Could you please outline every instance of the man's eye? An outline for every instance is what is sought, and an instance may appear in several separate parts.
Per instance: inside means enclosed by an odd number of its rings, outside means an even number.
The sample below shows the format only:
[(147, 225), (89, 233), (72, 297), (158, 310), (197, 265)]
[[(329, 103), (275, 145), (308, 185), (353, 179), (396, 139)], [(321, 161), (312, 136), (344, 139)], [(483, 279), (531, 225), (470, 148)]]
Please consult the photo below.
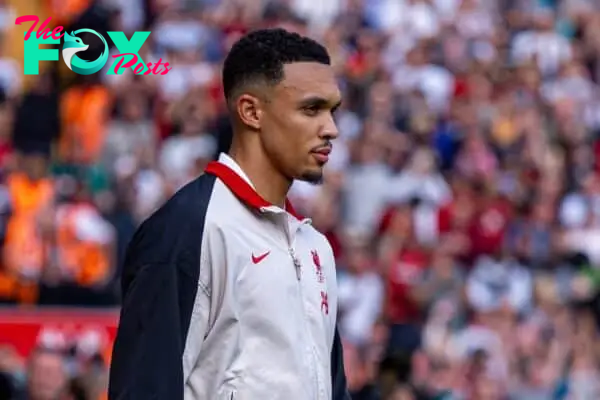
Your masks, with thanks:
[(319, 113), (320, 109), (319, 107), (315, 106), (304, 107), (304, 113), (307, 115), (311, 116), (315, 116)]

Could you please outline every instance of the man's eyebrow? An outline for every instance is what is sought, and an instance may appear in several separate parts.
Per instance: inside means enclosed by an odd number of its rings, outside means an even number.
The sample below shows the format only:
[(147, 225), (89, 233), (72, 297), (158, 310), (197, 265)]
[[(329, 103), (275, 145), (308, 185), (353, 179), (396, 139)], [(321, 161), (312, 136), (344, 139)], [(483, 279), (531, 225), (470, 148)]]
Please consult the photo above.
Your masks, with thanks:
[(341, 99), (332, 104), (332, 101), (326, 98), (318, 96), (312, 96), (304, 99), (300, 102), (300, 107), (309, 107), (330, 108), (335, 109), (339, 107), (341, 103)]

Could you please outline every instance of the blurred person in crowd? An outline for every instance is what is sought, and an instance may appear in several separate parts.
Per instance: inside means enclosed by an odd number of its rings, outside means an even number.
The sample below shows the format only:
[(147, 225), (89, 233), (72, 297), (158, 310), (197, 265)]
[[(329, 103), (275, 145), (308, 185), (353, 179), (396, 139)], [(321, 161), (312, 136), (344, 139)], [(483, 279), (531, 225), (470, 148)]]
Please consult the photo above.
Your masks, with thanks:
[(156, 147), (157, 134), (154, 126), (151, 120), (145, 115), (148, 108), (148, 99), (141, 94), (138, 93), (129, 95), (123, 95), (116, 104), (116, 117), (109, 126), (105, 134), (105, 142), (103, 151), (102, 162), (105, 169), (110, 170), (116, 166), (123, 157), (134, 157), (139, 158), (145, 152), (150, 152), (149, 158), (155, 159), (153, 153)]
[(37, 286), (42, 277), (45, 265), (45, 253), (47, 244), (41, 225), (41, 218), (49, 213), (54, 201), (55, 190), (48, 173), (48, 157), (43, 153), (23, 153), (19, 158), (17, 169), (9, 173), (6, 179), (6, 185), (10, 199), (10, 215), (7, 222), (3, 252), (3, 260), (4, 266), (17, 280), (17, 286), (14, 296), (19, 301), (34, 302), (37, 296)]
[(38, 76), (34, 85), (16, 104), (15, 118), (13, 130), (12, 144), (17, 151), (24, 153), (38, 153), (50, 157), (52, 142), (59, 137), (61, 129), (61, 123), (59, 118), (60, 102), (55, 73), (45, 71)]
[(519, 63), (531, 60), (535, 60), (541, 72), (546, 76), (554, 74), (558, 71), (563, 62), (569, 61), (572, 57), (572, 48), (567, 38), (559, 33), (554, 31), (554, 11), (550, 8), (539, 8), (532, 13), (532, 29), (525, 30), (514, 36), (511, 46), (512, 59), (517, 63)]
[(0, 347), (0, 398), (10, 400), (16, 399), (23, 383), (24, 375), (24, 366), (25, 362), (21, 356), (17, 353), (15, 349), (10, 346), (4, 345)]
[[(342, 257), (344, 250), (342, 240), (343, 231), (341, 233), (339, 224), (341, 219), (341, 211), (338, 205), (339, 197), (339, 187), (337, 191), (329, 185), (325, 183), (321, 186), (323, 190), (310, 202), (300, 198), (299, 204), (303, 200), (305, 207), (301, 209), (314, 217), (314, 222), (313, 226), (327, 238), (333, 252), (336, 261)], [(290, 199), (294, 193), (292, 186), (290, 193)], [(329, 184), (333, 180), (328, 180)]]
[(367, 354), (362, 347), (356, 347), (350, 343), (344, 343), (344, 364), (348, 371), (348, 389), (352, 400), (374, 400), (379, 398), (378, 391), (374, 382), (374, 370), (369, 368)]
[(343, 269), (338, 278), (339, 315), (339, 322), (341, 334), (349, 342), (359, 346), (364, 345), (370, 337), (383, 303), (384, 293), (383, 283), (373, 264), (372, 252), (369, 246), (368, 237), (357, 232), (348, 232), (343, 244), (343, 258), (345, 262), (340, 264)]
[[(234, 44), (223, 65), (223, 85), (234, 129), (233, 141), (229, 151), (207, 167), (206, 173), (183, 188), (141, 226), (129, 246), (122, 281), (124, 302), (112, 359), (109, 398), (154, 396), (163, 399), (235, 397), (238, 392), (253, 397), (264, 397), (274, 393), (299, 398), (348, 399), (341, 343), (336, 325), (337, 301), (335, 262), (332, 250), (325, 238), (294, 211), (286, 196), (294, 178), (319, 184), (332, 147), (331, 141), (339, 135), (332, 115), (342, 101), (326, 49), (313, 40), (282, 29), (265, 29), (249, 33)], [(247, 378), (230, 380), (227, 376), (241, 370)], [(283, 263), (290, 267), (287, 271), (270, 268)], [(231, 317), (239, 313), (238, 323), (231, 324)], [(239, 337), (236, 343), (228, 341), (232, 336)], [(244, 268), (252, 268), (253, 273), (247, 275)]]
[(481, 256), (497, 254), (503, 250), (504, 242), (509, 219), (513, 217), (513, 204), (508, 201), (504, 195), (497, 190), (490, 180), (481, 180), (477, 179), (473, 185), (475, 200), (474, 214), (468, 228), (468, 233), (470, 241), (470, 261), (473, 262), (477, 257)]
[(78, 358), (79, 372), (71, 382), (71, 392), (78, 392), (79, 398), (84, 399), (101, 400), (106, 398), (105, 395), (108, 385), (108, 367), (96, 348), (91, 353), (89, 348), (83, 352), (80, 346), (78, 350)]
[(380, 242), (386, 282), (386, 294), (385, 313), (391, 326), (390, 349), (411, 353), (421, 345), (421, 326), (422, 320), (421, 305), (417, 300), (415, 291), (420, 284), (429, 265), (429, 256), (424, 246), (421, 245), (417, 239), (413, 217), (414, 208), (418, 205), (418, 201), (414, 200), (409, 203), (401, 203), (390, 211), (381, 224), (380, 231), (383, 237)]
[[(344, 207), (344, 219), (350, 227), (361, 229), (371, 232), (375, 229), (379, 217), (385, 206), (385, 184), (390, 176), (390, 169), (382, 162), (383, 150), (379, 139), (365, 134), (354, 143), (353, 150), (353, 162), (345, 172), (343, 191)], [(367, 198), (363, 197), (364, 193), (371, 193)]]
[(418, 198), (422, 202), (436, 206), (444, 203), (450, 200), (450, 189), (443, 177), (437, 170), (433, 152), (425, 148), (416, 148), (407, 164), (400, 174), (390, 179), (390, 186), (387, 198), (388, 203), (397, 203), (406, 201), (412, 198)]
[(477, 259), (473, 268), (467, 277), (466, 288), (467, 298), (470, 305), (479, 312), (488, 312), (500, 309), (507, 306), (513, 309), (518, 313), (526, 313), (532, 305), (533, 295), (533, 278), (529, 270), (517, 260), (496, 253), (489, 256), (482, 256)]
[(554, 204), (546, 199), (540, 198), (522, 206), (515, 219), (509, 225), (505, 239), (505, 245), (511, 253), (515, 254), (518, 259), (537, 269), (547, 269), (552, 261), (554, 254), (552, 245), (555, 238), (553, 231), (554, 223)]
[(6, 49), (5, 39), (4, 35), (0, 34), (0, 88), (9, 99), (17, 99), (21, 94), (23, 83), (23, 79), (19, 69), (21, 69), (18, 61), (8, 56)]
[(198, 160), (205, 160), (205, 163), (211, 160), (216, 149), (216, 143), (213, 136), (206, 132), (206, 111), (199, 101), (190, 101), (187, 105), (186, 110), (182, 111), (180, 132), (166, 139), (163, 143), (161, 151), (159, 155), (159, 162), (167, 180), (175, 186), (171, 189), (173, 193), (189, 182), (201, 172), (203, 168), (198, 169), (197, 164)]
[(367, 116), (369, 104), (369, 94), (372, 84), (376, 82), (380, 77), (381, 73), (381, 61), (379, 55), (382, 44), (382, 36), (380, 33), (362, 26), (355, 32), (348, 33), (354, 36), (354, 50), (349, 56), (346, 64), (345, 73), (347, 81), (347, 96), (352, 108), (356, 109), (363, 117)]
[(79, 176), (63, 176), (58, 181), (59, 197), (49, 212), (43, 215), (41, 222), (42, 234), (47, 244), (44, 278), (39, 301), (43, 304), (82, 304), (93, 305), (98, 302), (102, 304), (111, 304), (110, 299), (102, 300), (101, 292), (107, 289), (106, 285), (111, 282), (113, 270), (114, 229), (90, 200), (86, 184)]
[(109, 121), (112, 101), (112, 95), (108, 88), (102, 85), (99, 78), (100, 74), (78, 75), (75, 84), (65, 91), (60, 98), (60, 109), (61, 133), (59, 137), (58, 148), (61, 159), (72, 161), (85, 165), (93, 164), (101, 154), (104, 143), (104, 134)]
[[(464, 280), (462, 270), (457, 262), (452, 255), (452, 251), (449, 244), (442, 244), (431, 252), (430, 267), (426, 269), (422, 278), (422, 283), (415, 288), (415, 299), (427, 310), (429, 310), (429, 320), (432, 321), (432, 311), (438, 304), (445, 303), (449, 304), (452, 311), (444, 311), (443, 313), (447, 315), (459, 314), (462, 303)], [(447, 316), (442, 319), (447, 319), (446, 323), (450, 323), (452, 319)]]
[(387, 399), (394, 395), (400, 388), (409, 390), (410, 381), (414, 378), (414, 369), (415, 360), (412, 356), (400, 351), (392, 351), (385, 356), (381, 361), (379, 365), (378, 386), (379, 390), (373, 394), (379, 395), (379, 398)]
[(23, 396), (16, 398), (19, 400), (64, 400), (69, 400), (69, 378), (66, 365), (62, 354), (56, 351), (42, 348), (37, 348), (29, 357), (27, 364), (27, 382)]

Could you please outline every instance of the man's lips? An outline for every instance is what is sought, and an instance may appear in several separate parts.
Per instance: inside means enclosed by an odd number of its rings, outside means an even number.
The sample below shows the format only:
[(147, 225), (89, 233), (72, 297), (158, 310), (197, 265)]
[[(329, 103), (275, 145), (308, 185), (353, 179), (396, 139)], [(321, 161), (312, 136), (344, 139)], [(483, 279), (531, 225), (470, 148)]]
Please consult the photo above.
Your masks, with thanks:
[(325, 148), (320, 148), (313, 151), (316, 153), (317, 153), (325, 155), (329, 155), (331, 152), (331, 147), (323, 147)]
[(329, 155), (331, 152), (331, 147), (323, 147), (312, 151), (313, 154), (317, 160), (323, 163), (326, 163), (329, 159)]

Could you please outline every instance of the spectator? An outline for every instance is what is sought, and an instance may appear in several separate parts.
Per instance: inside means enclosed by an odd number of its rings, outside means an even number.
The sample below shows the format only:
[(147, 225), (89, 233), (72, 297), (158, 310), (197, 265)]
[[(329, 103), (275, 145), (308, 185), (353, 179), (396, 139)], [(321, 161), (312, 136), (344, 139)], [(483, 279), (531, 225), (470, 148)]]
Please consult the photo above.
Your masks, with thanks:
[(51, 350), (41, 349), (37, 349), (31, 356), (28, 361), (27, 372), (28, 377), (24, 395), (24, 399), (39, 400), (48, 400), (66, 398), (68, 391), (68, 378), (66, 365), (61, 354)]

